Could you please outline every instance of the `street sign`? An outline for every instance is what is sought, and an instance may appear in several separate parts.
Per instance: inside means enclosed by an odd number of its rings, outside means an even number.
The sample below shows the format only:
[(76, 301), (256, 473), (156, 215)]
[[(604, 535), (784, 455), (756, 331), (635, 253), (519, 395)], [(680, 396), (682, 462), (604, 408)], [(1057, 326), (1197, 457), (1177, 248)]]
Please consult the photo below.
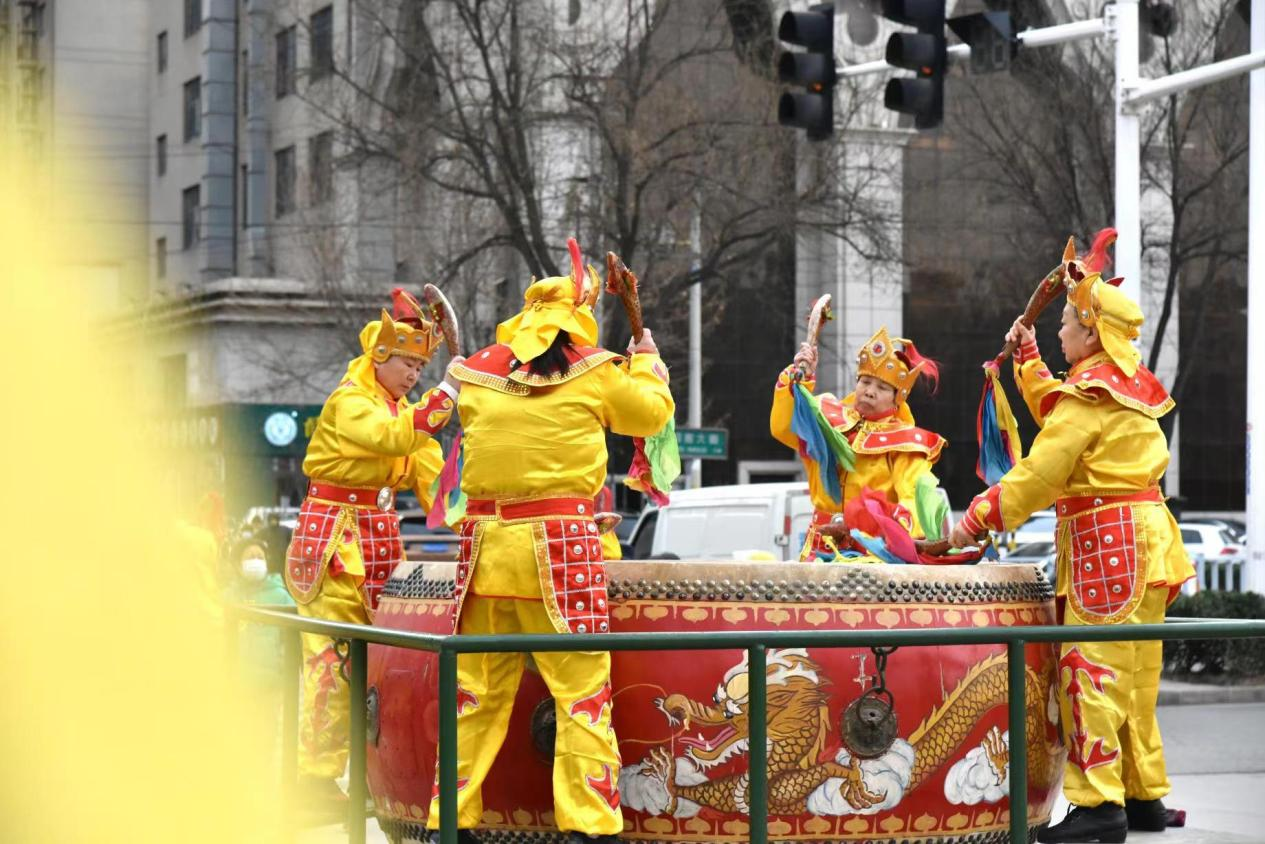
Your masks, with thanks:
[(728, 430), (721, 428), (677, 428), (676, 433), (680, 456), (684, 458), (691, 458), (728, 460)]

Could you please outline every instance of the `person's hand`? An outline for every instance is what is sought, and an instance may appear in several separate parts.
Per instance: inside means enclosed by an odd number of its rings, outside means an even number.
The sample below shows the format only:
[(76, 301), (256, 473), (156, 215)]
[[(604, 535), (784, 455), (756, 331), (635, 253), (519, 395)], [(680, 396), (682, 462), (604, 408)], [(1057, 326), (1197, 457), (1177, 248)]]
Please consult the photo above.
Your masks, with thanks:
[(627, 350), (629, 355), (641, 353), (658, 355), (659, 351), (653, 339), (651, 330), (647, 327), (645, 327), (640, 341), (635, 341), (630, 338)]
[(1006, 334), (1006, 342), (1015, 344), (1014, 358), (1021, 363), (1039, 357), (1039, 351), (1034, 331), (1023, 323), (1021, 319), (1017, 319)]
[(1035, 335), (1032, 329), (1026, 326), (1023, 322), (1021, 318), (1015, 320), (1012, 326), (1006, 334), (1005, 340), (1020, 345), (1026, 343), (1035, 342)]
[(460, 392), (462, 384), (460, 379), (453, 371), (455, 367), (463, 363), (467, 359), (463, 356), (457, 355), (451, 358), (446, 368), (443, 381), (450, 386), (454, 392)]
[(816, 348), (807, 342), (803, 342), (793, 359), (792, 364), (804, 371), (806, 377), (811, 378), (814, 376), (818, 360), (818, 352)]
[(965, 524), (965, 520), (961, 520), (954, 527), (949, 536), (949, 540), (951, 548), (963, 548), (977, 544), (975, 538)]

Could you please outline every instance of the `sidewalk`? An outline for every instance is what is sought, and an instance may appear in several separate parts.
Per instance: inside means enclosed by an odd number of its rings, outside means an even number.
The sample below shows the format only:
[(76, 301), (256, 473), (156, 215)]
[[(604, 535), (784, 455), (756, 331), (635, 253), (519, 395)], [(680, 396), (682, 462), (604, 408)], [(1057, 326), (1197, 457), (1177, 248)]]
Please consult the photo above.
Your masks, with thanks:
[(1256, 703), (1265, 702), (1265, 685), (1227, 686), (1184, 682), (1162, 678), (1157, 705), (1163, 706), (1220, 704), (1227, 703)]

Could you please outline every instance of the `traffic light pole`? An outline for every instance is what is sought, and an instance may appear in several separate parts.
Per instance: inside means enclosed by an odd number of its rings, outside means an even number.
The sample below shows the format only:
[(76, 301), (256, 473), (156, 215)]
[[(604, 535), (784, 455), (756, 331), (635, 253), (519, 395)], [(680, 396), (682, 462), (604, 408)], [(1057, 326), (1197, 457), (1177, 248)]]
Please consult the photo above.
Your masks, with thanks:
[[(1027, 47), (1047, 46), (1101, 37), (1104, 31), (1104, 23), (1102, 17), (1089, 20), (1075, 22), (1019, 32), (1016, 36), (1021, 45)], [(840, 64), (838, 74), (840, 78), (868, 75), (880, 72), (890, 72), (895, 69), (884, 60), (879, 60), (847, 66)], [(970, 60), (971, 48), (966, 44), (948, 46), (947, 53), (950, 62), (963, 62)]]
[[(1243, 580), (1245, 589), (1265, 594), (1265, 387), (1262, 383), (1265, 378), (1265, 70), (1254, 70), (1249, 79), (1249, 190), (1247, 315), (1247, 408), (1246, 431), (1247, 456), (1246, 481), (1247, 569)], [(1265, 55), (1265, 0), (1251, 0), (1250, 46), (1253, 56)]]
[(1140, 116), (1126, 107), (1125, 96), (1139, 78), (1139, 51), (1138, 0), (1118, 0), (1104, 9), (1104, 22), (1107, 35), (1115, 35), (1115, 170), (1114, 181), (1115, 227), (1119, 235), (1113, 250), (1113, 275), (1124, 277), (1121, 289), (1129, 298), (1141, 305), (1141, 125)]
[[(1116, 145), (1114, 194), (1116, 214), (1115, 227), (1119, 233), (1114, 255), (1115, 273), (1124, 276), (1123, 290), (1141, 303), (1141, 183), (1140, 112), (1145, 105), (1157, 99), (1246, 73), (1250, 73), (1249, 152), (1249, 215), (1248, 219), (1246, 485), (1247, 563), (1244, 578), (1245, 589), (1265, 593), (1265, 68), (1265, 0), (1251, 0), (1251, 40), (1248, 54), (1155, 79), (1140, 79), (1138, 0), (1116, 0), (1104, 8), (1105, 17), (1020, 32), (1016, 37), (1023, 47), (1046, 46), (1106, 36), (1115, 38)], [(840, 79), (896, 70), (884, 60), (847, 66), (837, 62)], [(970, 59), (970, 45), (951, 45), (946, 52), (951, 63)]]

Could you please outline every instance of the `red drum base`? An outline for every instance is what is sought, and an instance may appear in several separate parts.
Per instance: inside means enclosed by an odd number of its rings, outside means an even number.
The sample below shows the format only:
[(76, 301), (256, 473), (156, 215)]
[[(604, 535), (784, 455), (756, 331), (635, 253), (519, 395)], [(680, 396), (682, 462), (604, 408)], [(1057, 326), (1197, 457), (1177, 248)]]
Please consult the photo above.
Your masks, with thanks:
[[(1027, 762), (1030, 829), (1049, 821), (1066, 754), (1058, 733), (1055, 688), (1057, 656), (1052, 644), (1027, 647), (1027, 748), (1011, 754), (1007, 724), (1007, 671), (1004, 645), (900, 648), (886, 659), (885, 684), (893, 699), (894, 730), (876, 740), (852, 729), (848, 708), (876, 684), (876, 654), (869, 649), (772, 649), (767, 653), (769, 840), (786, 841), (1007, 842), (1009, 766)], [(871, 630), (1053, 625), (1053, 589), (1036, 567), (996, 565), (949, 567), (779, 563), (621, 561), (608, 564), (612, 631)], [(748, 841), (747, 670), (745, 650), (615, 653), (612, 666), (614, 718), (623, 764), (619, 782), (627, 839), (643, 841)], [(434, 776), (438, 727), (437, 658), (425, 652), (370, 646), (371, 715), (368, 777), (380, 824), (392, 841), (421, 840)], [(486, 841), (562, 840), (554, 824), (551, 790), (551, 700), (539, 675), (529, 668), (521, 684), (505, 744), (485, 785), (481, 837)], [(380, 627), (442, 633), (450, 616), (454, 565), (405, 562), (387, 583), (375, 621)]]

